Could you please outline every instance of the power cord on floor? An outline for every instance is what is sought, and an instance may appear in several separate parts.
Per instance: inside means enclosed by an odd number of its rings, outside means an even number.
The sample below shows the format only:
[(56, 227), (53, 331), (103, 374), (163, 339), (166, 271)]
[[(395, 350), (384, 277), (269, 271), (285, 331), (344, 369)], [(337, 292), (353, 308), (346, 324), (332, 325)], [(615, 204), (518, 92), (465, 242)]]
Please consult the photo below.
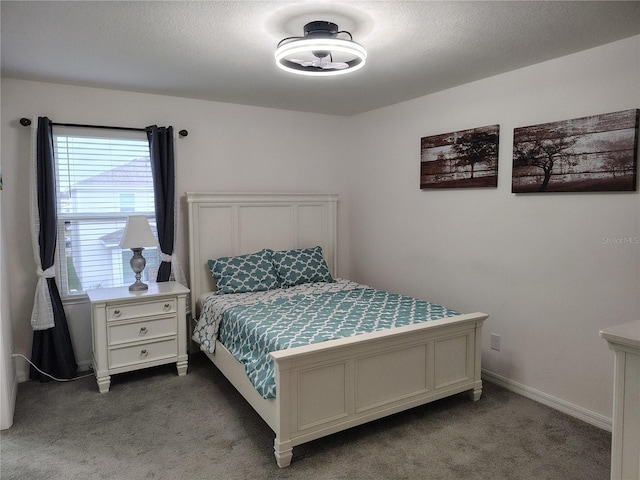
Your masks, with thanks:
[(12, 357), (20, 357), (24, 359), (40, 373), (56, 381), (61, 382), (66, 382), (73, 381), (88, 377), (93, 375), (93, 373), (87, 374), (82, 376), (76, 377), (69, 379), (60, 379), (53, 376), (43, 371), (39, 368), (32, 362), (28, 358), (21, 354), (12, 354)]

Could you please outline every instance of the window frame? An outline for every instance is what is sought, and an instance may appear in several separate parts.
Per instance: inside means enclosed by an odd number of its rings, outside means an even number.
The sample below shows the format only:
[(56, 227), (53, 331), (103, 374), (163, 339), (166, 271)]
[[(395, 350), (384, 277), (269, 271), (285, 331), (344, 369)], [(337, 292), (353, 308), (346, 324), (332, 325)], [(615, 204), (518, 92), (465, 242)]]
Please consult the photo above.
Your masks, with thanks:
[[(65, 210), (61, 196), (60, 159), (58, 157), (58, 137), (69, 137), (103, 138), (106, 146), (110, 140), (133, 140), (146, 143), (147, 149), (145, 157), (132, 156), (128, 163), (142, 157), (151, 159), (145, 131), (132, 132), (115, 129), (100, 129), (77, 127), (54, 126), (53, 131), (56, 189), (57, 236), (55, 269), (58, 287), (63, 304), (84, 303), (87, 299), (87, 290), (101, 287), (93, 285), (88, 286), (78, 293), (72, 293), (69, 288), (69, 270), (66, 259), (68, 254), (74, 258), (82, 258), (82, 255), (74, 255), (73, 239), (67, 244), (67, 223), (85, 225), (89, 222), (108, 220), (125, 227), (128, 216), (133, 214), (146, 216), (157, 239), (155, 209), (149, 209), (149, 205), (155, 205), (155, 189), (138, 185), (142, 205), (146, 205), (145, 209), (136, 210), (135, 195), (136, 185), (132, 186), (131, 191), (134, 199), (133, 211), (123, 211), (123, 206), (114, 201), (111, 212), (79, 212), (72, 206)], [(124, 283), (108, 286), (127, 286), (124, 255), (127, 249), (106, 246), (111, 249), (110, 253), (112, 260), (103, 264), (110, 265), (110, 278), (120, 277)], [(150, 273), (148, 268), (159, 262), (159, 247), (155, 248), (145, 248), (143, 254), (148, 262), (144, 272)], [(62, 162), (67, 162), (71, 155), (68, 143), (65, 147), (65, 158)], [(72, 182), (69, 183), (67, 192), (71, 199)], [(90, 201), (78, 202), (78, 205), (92, 205)], [(153, 174), (149, 168), (149, 178), (153, 186)], [(155, 278), (150, 278), (144, 281), (155, 282)], [(96, 261), (95, 266), (99, 268), (102, 263)], [(117, 259), (113, 256), (117, 252), (121, 252)], [(117, 196), (121, 200), (123, 191)], [(93, 190), (99, 192), (99, 186)], [(128, 202), (125, 208), (131, 208)], [(106, 168), (109, 162), (104, 161)]]

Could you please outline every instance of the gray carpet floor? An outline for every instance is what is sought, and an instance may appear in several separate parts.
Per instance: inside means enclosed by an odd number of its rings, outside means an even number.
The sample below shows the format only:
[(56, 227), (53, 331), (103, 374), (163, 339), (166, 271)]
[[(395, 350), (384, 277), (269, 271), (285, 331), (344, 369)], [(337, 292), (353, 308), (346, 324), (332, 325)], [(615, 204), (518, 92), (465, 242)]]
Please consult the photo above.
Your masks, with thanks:
[(178, 378), (173, 365), (113, 376), (110, 393), (100, 395), (93, 377), (63, 384), (30, 382), (20, 383), (13, 427), (0, 433), (1, 480), (78, 479), (209, 479), (213, 480), (254, 479), (502, 479), (605, 480), (609, 479), (611, 434), (485, 381), (483, 396), (478, 402), (472, 402), (464, 393), (295, 447), (291, 467), (279, 470), (272, 453), (274, 434), (212, 364), (201, 354), (191, 356), (188, 375)]

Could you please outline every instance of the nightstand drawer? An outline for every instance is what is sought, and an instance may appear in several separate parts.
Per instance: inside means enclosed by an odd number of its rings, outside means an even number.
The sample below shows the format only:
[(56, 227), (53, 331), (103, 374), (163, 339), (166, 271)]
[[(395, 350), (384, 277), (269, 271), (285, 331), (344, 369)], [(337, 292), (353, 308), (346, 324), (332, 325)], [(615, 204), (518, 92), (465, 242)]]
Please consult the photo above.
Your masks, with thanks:
[(126, 347), (118, 348), (113, 348), (109, 350), (109, 368), (111, 369), (144, 363), (167, 358), (175, 357), (177, 354), (177, 338), (169, 338), (169, 339)]
[(158, 315), (177, 312), (176, 301), (174, 298), (169, 298), (158, 301), (144, 302), (140, 302), (124, 304), (107, 305), (107, 321), (122, 320), (122, 319), (142, 317)]
[(108, 345), (111, 346), (143, 340), (173, 335), (177, 335), (177, 320), (174, 315), (169, 317), (162, 317), (134, 322), (113, 324), (108, 324)]

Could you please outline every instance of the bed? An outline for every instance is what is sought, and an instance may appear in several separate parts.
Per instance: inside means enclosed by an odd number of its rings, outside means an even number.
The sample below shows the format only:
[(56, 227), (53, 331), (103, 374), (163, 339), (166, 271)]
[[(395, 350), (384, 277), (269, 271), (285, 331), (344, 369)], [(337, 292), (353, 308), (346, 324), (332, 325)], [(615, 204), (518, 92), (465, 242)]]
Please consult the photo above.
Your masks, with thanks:
[[(290, 466), (294, 446), (448, 396), (468, 391), (472, 400), (477, 401), (482, 394), (481, 367), (481, 327), (488, 315), (481, 313), (455, 314), (443, 318), (274, 351), (270, 355), (274, 372), (275, 397), (265, 398), (248, 378), (244, 367), (219, 340), (214, 338), (212, 347), (205, 353), (275, 433), (274, 452), (278, 467)], [(208, 263), (212, 259), (244, 255), (268, 249), (278, 252), (294, 249), (319, 249), (333, 278), (339, 278), (337, 267), (337, 194), (243, 193), (187, 193), (189, 234), (191, 306), (196, 319), (200, 313), (200, 298), (216, 289)]]

